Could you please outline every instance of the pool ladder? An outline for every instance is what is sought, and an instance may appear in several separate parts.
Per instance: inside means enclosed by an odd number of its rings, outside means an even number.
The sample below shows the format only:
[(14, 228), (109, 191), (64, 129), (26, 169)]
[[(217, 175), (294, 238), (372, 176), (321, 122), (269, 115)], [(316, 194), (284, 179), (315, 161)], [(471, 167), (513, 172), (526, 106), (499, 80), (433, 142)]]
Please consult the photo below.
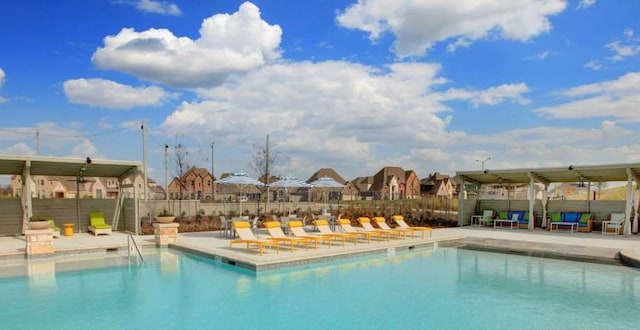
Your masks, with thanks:
[(140, 257), (141, 263), (144, 263), (144, 259), (138, 246), (136, 242), (133, 237), (133, 233), (129, 232), (128, 239), (128, 256), (130, 260), (131, 258), (131, 253), (134, 248), (137, 252), (138, 256)]

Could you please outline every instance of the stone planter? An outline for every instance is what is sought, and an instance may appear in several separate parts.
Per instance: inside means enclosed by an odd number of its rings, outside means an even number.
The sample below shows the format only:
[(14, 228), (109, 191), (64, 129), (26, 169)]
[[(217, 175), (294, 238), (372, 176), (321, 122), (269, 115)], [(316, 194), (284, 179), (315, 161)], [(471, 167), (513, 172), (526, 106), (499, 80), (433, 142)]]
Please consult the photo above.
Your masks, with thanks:
[(48, 229), (49, 227), (48, 222), (45, 220), (38, 220), (34, 221), (30, 221), (28, 224), (29, 229), (33, 230), (37, 230)]
[(164, 223), (162, 224), (171, 223), (175, 220), (175, 216), (157, 216), (156, 219), (158, 223)]

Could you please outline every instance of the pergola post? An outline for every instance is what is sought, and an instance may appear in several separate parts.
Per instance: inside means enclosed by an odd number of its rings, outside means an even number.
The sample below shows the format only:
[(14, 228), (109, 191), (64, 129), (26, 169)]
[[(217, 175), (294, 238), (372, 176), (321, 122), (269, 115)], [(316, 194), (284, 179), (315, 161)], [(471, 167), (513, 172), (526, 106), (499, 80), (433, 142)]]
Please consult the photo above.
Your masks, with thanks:
[(464, 197), (466, 194), (465, 183), (463, 179), (462, 184), (462, 186), (458, 193), (458, 222), (459, 227), (465, 226), (464, 225)]
[(631, 235), (631, 226), (630, 221), (631, 215), (631, 211), (633, 200), (633, 190), (632, 186), (633, 182), (633, 174), (630, 168), (627, 168), (627, 194), (625, 212), (624, 230), (623, 233), (625, 235)]
[[(640, 196), (639, 197), (640, 190), (636, 189), (635, 193), (633, 194), (634, 196), (634, 203), (633, 201), (634, 212), (633, 216), (631, 232), (635, 234), (639, 233), (638, 232), (638, 208)], [(636, 188), (638, 188), (638, 186), (639, 182), (637, 180), (636, 182)]]
[(530, 182), (529, 183), (529, 213), (528, 226), (528, 230), (534, 230), (535, 226), (534, 208), (535, 198), (536, 200), (535, 191), (535, 183), (534, 176), (529, 173)]
[(23, 210), (23, 215), (22, 234), (24, 234), (28, 223), (33, 214), (32, 204), (31, 185), (31, 176), (30, 171), (31, 165), (31, 161), (27, 160), (23, 169), (22, 178), (23, 183), (23, 187), (21, 197), (21, 202)]

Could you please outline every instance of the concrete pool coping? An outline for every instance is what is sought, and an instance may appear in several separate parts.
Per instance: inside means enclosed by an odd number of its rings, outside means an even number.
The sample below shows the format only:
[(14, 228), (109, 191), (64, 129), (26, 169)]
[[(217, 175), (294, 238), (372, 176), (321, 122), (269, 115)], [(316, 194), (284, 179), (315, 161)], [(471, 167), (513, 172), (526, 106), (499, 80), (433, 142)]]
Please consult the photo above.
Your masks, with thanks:
[[(218, 232), (196, 232), (179, 234), (176, 242), (169, 247), (256, 271), (261, 271), (354, 257), (370, 254), (387, 253), (409, 249), (424, 247), (451, 246), (541, 257), (565, 259), (612, 264), (624, 264), (640, 268), (640, 236), (634, 235), (628, 236), (602, 235), (598, 233), (579, 233), (518, 230), (474, 227), (434, 229), (432, 238), (394, 239), (368, 243), (359, 242), (354, 246), (351, 242), (342, 246), (333, 243), (330, 249), (320, 243), (317, 250), (296, 247), (294, 253), (282, 247), (279, 254), (268, 248), (261, 257), (255, 249), (246, 249), (240, 244), (229, 248), (230, 239), (220, 238)], [(73, 236), (54, 239), (54, 255), (96, 253), (127, 249), (127, 233), (115, 232), (111, 235), (94, 236), (90, 234), (82, 233)], [(25, 243), (23, 235), (15, 237), (0, 237), (0, 259), (25, 258)], [(156, 246), (152, 236), (134, 236), (136, 241), (143, 249)], [(258, 232), (259, 238), (267, 237), (263, 231)]]

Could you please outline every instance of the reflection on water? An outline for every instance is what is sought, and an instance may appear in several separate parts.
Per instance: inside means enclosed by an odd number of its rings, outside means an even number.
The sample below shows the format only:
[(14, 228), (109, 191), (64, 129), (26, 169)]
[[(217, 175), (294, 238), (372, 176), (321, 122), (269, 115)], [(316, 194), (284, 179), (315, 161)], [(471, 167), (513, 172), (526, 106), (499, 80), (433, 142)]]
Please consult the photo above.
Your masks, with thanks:
[[(389, 264), (399, 264), (415, 258), (428, 258), (432, 254), (432, 249), (419, 249), (421, 250), (404, 251), (391, 254), (380, 254), (357, 258), (324, 263), (312, 264), (291, 269), (269, 271), (256, 275), (254, 280), (260, 287), (277, 288), (285, 284), (290, 285), (305, 284), (311, 277), (316, 281), (322, 281), (329, 278), (335, 272), (346, 274), (356, 269), (379, 268)], [(250, 286), (250, 279), (244, 276), (238, 278), (236, 285), (238, 294), (245, 294)]]
[[(458, 250), (458, 284), (462, 290), (467, 290), (471, 293), (494, 294), (519, 292), (520, 296), (526, 299), (543, 299), (552, 301), (556, 299), (563, 301), (567, 295), (582, 295), (596, 301), (600, 299), (627, 299), (631, 302), (637, 303), (640, 296), (640, 274), (637, 270), (621, 266), (614, 266), (580, 262), (573, 262), (551, 259), (538, 258), (496, 253), (478, 253), (474, 251)], [(541, 296), (539, 292), (547, 293)]]
[(169, 253), (161, 253), (160, 258), (161, 272), (166, 275), (171, 275), (171, 274), (175, 275), (179, 270), (180, 258), (177, 254)]
[(235, 292), (237, 297), (243, 297), (247, 296), (250, 291), (254, 278), (250, 276), (244, 275), (239, 275), (237, 280), (236, 283), (236, 288)]
[(38, 260), (27, 263), (27, 271), (29, 287), (34, 289), (41, 288), (56, 288), (56, 262), (49, 260)]

